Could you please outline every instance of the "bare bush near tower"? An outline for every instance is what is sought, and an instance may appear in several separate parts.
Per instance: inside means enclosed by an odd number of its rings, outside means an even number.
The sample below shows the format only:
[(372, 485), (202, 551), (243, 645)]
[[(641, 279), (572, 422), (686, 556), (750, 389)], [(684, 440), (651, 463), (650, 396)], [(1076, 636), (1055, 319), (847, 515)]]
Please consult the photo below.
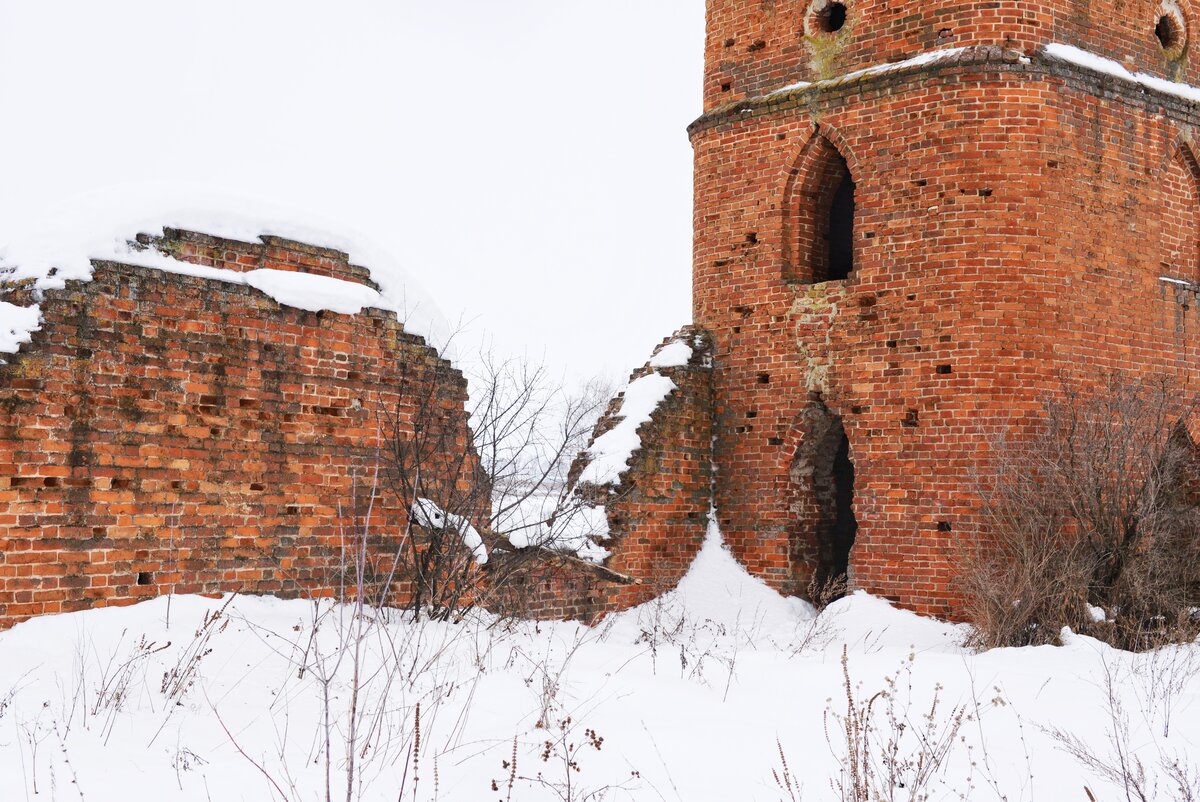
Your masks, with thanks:
[(969, 619), (976, 625), (975, 645), (984, 647), (1054, 643), (1064, 625), (1124, 649), (1149, 649), (1166, 642), (1194, 638), (1200, 627), (1193, 609), (1200, 600), (1200, 521), (1194, 492), (1196, 449), (1184, 424), (1196, 405), (1169, 381), (1137, 382), (1114, 373), (1099, 392), (1085, 394), (1066, 381), (1059, 396), (1045, 403), (1043, 416), (1030, 434), (1007, 436), (990, 444), (994, 458), (992, 473), (975, 480), (989, 537), (964, 553), (960, 580)]

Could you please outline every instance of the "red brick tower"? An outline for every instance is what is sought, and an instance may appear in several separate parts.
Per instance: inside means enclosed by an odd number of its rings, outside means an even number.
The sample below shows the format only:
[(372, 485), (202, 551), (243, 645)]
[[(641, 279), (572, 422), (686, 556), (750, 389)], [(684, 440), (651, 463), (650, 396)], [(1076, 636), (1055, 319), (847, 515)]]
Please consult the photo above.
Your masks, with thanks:
[(1037, 411), (1067, 370), (1085, 378), (1108, 370), (1194, 382), (1198, 364), (1194, 284), (1200, 276), (1200, 170), (1193, 152), (1200, 115), (1200, 77), (1189, 56), (1188, 30), (1197, 13), (1186, 0), (1046, 0), (1034, 4), (1009, 0), (708, 0), (704, 115), (690, 128), (696, 155), (694, 316), (714, 342), (716, 502), (726, 540), (749, 569), (782, 590), (802, 593), (810, 578), (848, 570), (852, 583), (926, 613), (954, 612), (953, 546), (980, 529), (967, 477), (985, 459), (986, 437)]

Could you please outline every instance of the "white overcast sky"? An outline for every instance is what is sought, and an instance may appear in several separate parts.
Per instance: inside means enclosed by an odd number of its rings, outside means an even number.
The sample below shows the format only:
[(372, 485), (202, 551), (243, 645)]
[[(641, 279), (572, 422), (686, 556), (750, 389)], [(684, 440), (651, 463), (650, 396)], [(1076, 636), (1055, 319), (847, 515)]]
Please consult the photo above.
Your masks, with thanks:
[(0, 245), (17, 241), (31, 229), (78, 228), (81, 208), (93, 220), (141, 219), (160, 207), (260, 207), (385, 247), (451, 320), (467, 319), (472, 340), (490, 335), (499, 351), (542, 359), (574, 379), (600, 373), (620, 377), (644, 361), (652, 345), (690, 317), (691, 151), (684, 128), (700, 111), (704, 0), (30, 0), (0, 0)]

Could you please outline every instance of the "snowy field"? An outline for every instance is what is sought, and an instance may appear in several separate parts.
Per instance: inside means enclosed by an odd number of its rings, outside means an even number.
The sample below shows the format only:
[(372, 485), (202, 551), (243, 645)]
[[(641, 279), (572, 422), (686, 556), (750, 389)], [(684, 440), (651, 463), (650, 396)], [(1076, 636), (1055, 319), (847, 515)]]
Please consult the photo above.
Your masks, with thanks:
[(1151, 799), (1182, 799), (1168, 774), (1200, 763), (1200, 645), (1138, 655), (1117, 652), (1087, 638), (1067, 636), (1067, 646), (970, 652), (959, 645), (963, 628), (915, 616), (861, 593), (836, 603), (817, 618), (803, 602), (780, 597), (738, 568), (714, 531), (680, 589), (591, 629), (574, 624), (504, 623), (479, 614), (459, 623), (413, 623), (399, 614), (265, 598), (164, 597), (138, 606), (42, 618), (0, 633), (0, 799), (8, 800), (471, 800), (666, 800), (670, 802), (851, 799), (855, 778), (846, 755), (857, 756), (861, 781), (889, 788), (887, 799), (1055, 800), (1127, 799), (1103, 767), (1142, 766)]

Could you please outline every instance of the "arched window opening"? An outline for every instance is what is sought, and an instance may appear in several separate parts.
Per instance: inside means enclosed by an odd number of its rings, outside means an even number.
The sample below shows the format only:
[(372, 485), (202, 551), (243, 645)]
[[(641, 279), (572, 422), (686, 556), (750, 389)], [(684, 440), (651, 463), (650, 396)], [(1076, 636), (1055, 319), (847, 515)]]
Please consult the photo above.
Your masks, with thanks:
[(842, 280), (848, 278), (853, 268), (853, 230), (855, 211), (855, 185), (842, 159), (840, 175), (835, 178), (836, 184), (827, 214), (827, 230), (825, 238), (827, 249), (827, 274), (823, 280)]
[(1188, 147), (1180, 145), (1176, 147), (1158, 183), (1163, 196), (1159, 206), (1162, 211), (1156, 238), (1160, 252), (1157, 270), (1159, 274), (1192, 281), (1200, 280), (1200, 169)]
[(846, 280), (854, 269), (854, 230), (856, 214), (856, 186), (845, 159), (828, 139), (816, 137), (806, 148), (792, 172), (785, 205), (784, 226), (784, 275), (787, 280), (808, 283)]

